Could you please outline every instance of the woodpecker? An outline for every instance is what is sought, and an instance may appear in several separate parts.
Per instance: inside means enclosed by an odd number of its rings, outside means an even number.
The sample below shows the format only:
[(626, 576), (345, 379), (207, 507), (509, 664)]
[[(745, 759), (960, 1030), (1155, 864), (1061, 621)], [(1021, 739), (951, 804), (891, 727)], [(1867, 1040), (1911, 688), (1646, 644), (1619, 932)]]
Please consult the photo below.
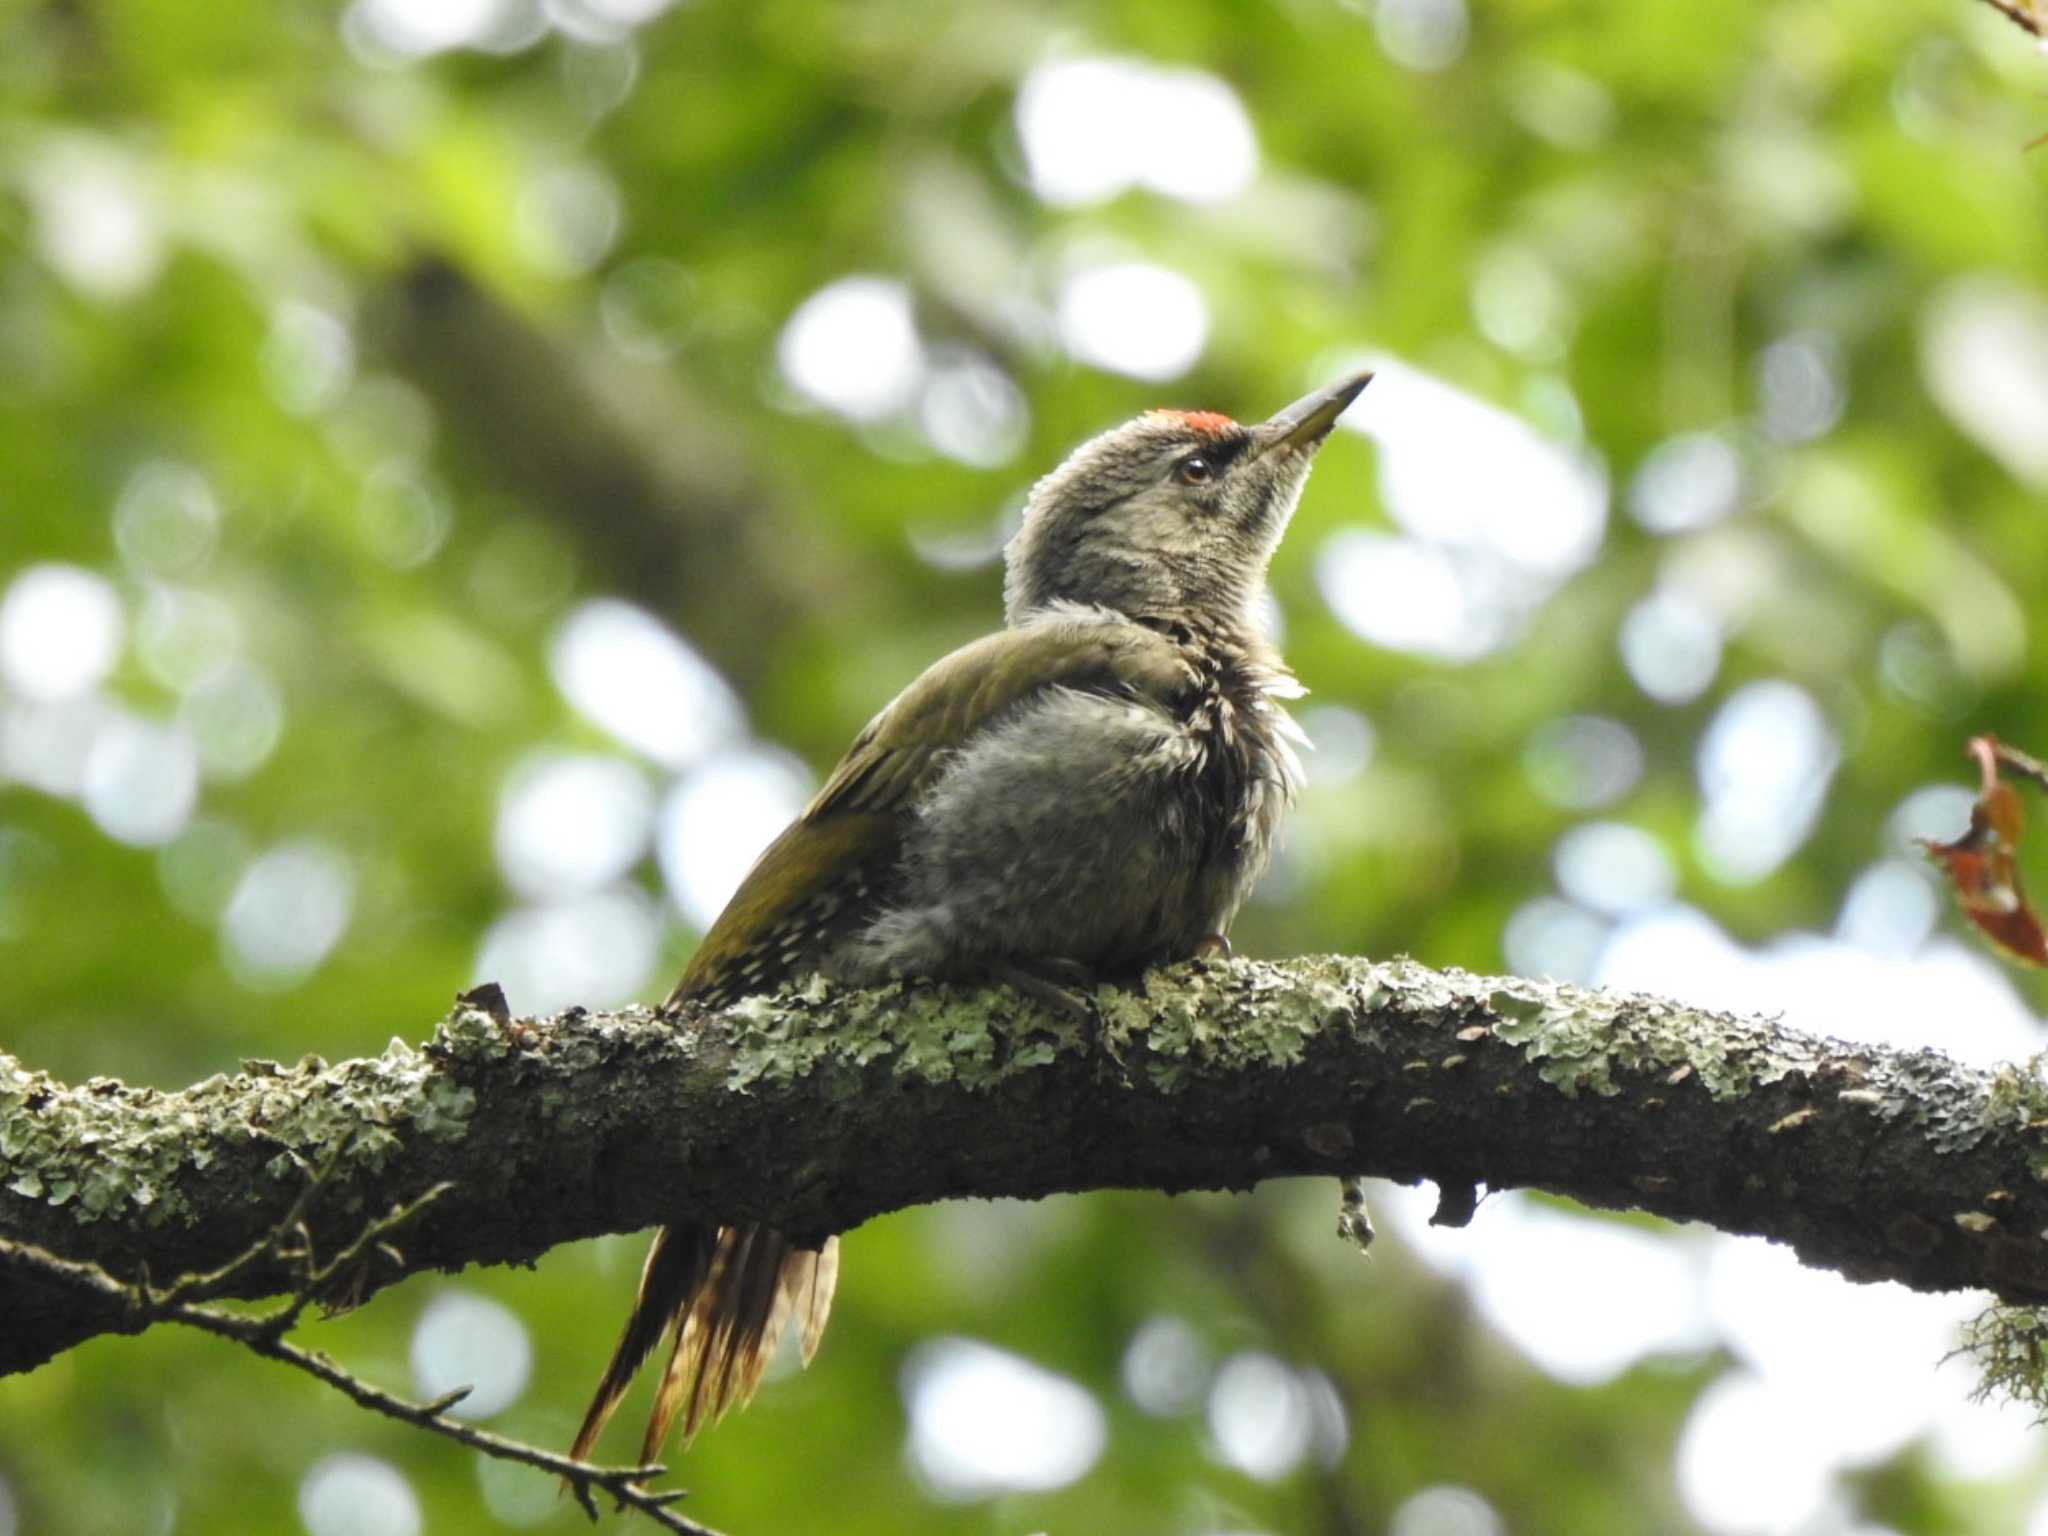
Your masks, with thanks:
[[(1244, 425), (1218, 413), (1154, 410), (1085, 443), (1035, 486), (1006, 554), (1005, 627), (940, 659), (870, 721), (805, 810), (765, 851), (697, 949), (663, 1009), (715, 1008), (818, 971), (856, 985), (901, 978), (1005, 980), (1058, 996), (1072, 979), (1115, 979), (1208, 949), (1226, 949), (1228, 924), (1267, 863), (1279, 822), (1298, 789), (1297, 729), (1280, 702), (1302, 693), (1255, 615), (1266, 569), (1299, 499), (1316, 450), (1371, 377), (1362, 373), (1306, 396), (1262, 423)], [(663, 1227), (648, 1254), (631, 1314), (572, 1448), (585, 1459), (639, 1366), (668, 1333), (673, 1339), (640, 1455), (652, 1463), (679, 1414), (685, 1440), (751, 1395), (782, 1334), (794, 1319), (805, 1364), (817, 1348), (837, 1281), (838, 1241), (800, 1248), (764, 1225), (686, 1221)]]

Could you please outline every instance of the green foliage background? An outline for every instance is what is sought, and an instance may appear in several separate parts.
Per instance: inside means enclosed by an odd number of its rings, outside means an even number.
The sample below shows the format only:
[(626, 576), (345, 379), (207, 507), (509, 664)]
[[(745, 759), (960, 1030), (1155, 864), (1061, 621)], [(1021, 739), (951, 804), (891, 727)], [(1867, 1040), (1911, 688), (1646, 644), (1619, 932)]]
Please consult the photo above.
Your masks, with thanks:
[[(147, 585), (116, 552), (109, 515), (139, 464), (169, 459), (205, 474), (224, 512), (211, 561), (178, 579), (219, 598), (282, 692), (284, 733), (257, 773), (204, 787), (202, 810), (259, 846), (310, 833), (349, 850), (359, 876), (347, 937), (310, 981), (279, 993), (236, 980), (207, 911), (168, 893), (162, 853), (112, 841), (71, 801), (0, 780), (0, 1040), (35, 1066), (176, 1086), (258, 1056), (350, 1055), (420, 1034), (474, 971), (482, 931), (512, 903), (491, 851), (505, 773), (536, 745), (616, 750), (553, 686), (545, 640), (579, 599), (611, 591), (659, 611), (733, 682), (759, 735), (824, 768), (867, 714), (929, 659), (996, 622), (996, 567), (923, 560), (911, 542), (984, 541), (1035, 474), (1099, 427), (1158, 402), (1262, 416), (1365, 349), (1387, 351), (1556, 430), (1564, 390), (1617, 487), (1669, 436), (1753, 421), (1762, 349), (1791, 330), (1824, 331), (1838, 345), (1847, 409), (1821, 438), (1775, 448), (1736, 518), (1662, 538), (1615, 510), (1601, 553), (1502, 650), (1466, 666), (1371, 649), (1335, 620), (1317, 590), (1315, 552), (1335, 529), (1383, 523), (1373, 445), (1346, 433), (1329, 446), (1273, 578), (1292, 661), (1319, 701), (1362, 710), (1378, 745), (1362, 775), (1312, 790), (1293, 833), (1305, 856), (1238, 930), (1251, 954), (1334, 949), (1498, 969), (1508, 916), (1552, 887), (1551, 846), (1582, 814), (1541, 794), (1528, 745), (1548, 721), (1598, 713), (1636, 732), (1646, 768), (1613, 815), (1661, 838), (1688, 900), (1745, 941), (1828, 924), (1908, 791), (1967, 775), (1960, 742), (1980, 728), (2043, 751), (2048, 559), (2041, 496), (1932, 401), (1922, 364), (1929, 301), (1967, 273), (2042, 289), (2048, 242), (2048, 75), (2019, 32), (1961, 0), (1493, 0), (1453, 62), (1422, 72), (1387, 57), (1369, 5), (695, 2), (629, 29), (565, 23), (509, 49), (394, 63), (349, 48), (329, 7), (69, 0), (16, 7), (0, 26), (0, 573), (52, 560), (104, 572), (138, 611)], [(1453, 1482), (1485, 1493), (1516, 1533), (1689, 1529), (1669, 1471), (1676, 1429), (1721, 1354), (1642, 1364), (1597, 1389), (1557, 1385), (1484, 1329), (1460, 1292), (1387, 1244), (1369, 1270), (1331, 1239), (1332, 1192), (1281, 1186), (1247, 1197), (1106, 1196), (1026, 1208), (914, 1210), (850, 1235), (838, 1316), (820, 1364), (689, 1453), (692, 1512), (729, 1531), (1378, 1531), (1417, 1488)], [(323, 1454), (357, 1448), (404, 1470), (433, 1530), (496, 1530), (472, 1459), (206, 1340), (162, 1332), (99, 1342), (0, 1388), (0, 1466), (21, 1532), (295, 1530), (298, 1482)], [(1212, 71), (1240, 93), (1260, 139), (1261, 181), (1218, 208), (1133, 191), (1093, 208), (1046, 207), (1022, 177), (1011, 108), (1020, 79), (1048, 52), (1131, 54)], [(908, 282), (923, 333), (995, 358), (1029, 403), (1027, 441), (992, 470), (943, 459), (900, 425), (861, 430), (796, 402), (776, 374), (776, 337), (805, 296), (850, 271)], [(1111, 1415), (1107, 1454), (1069, 1489), (964, 1504), (933, 1499), (906, 1467), (896, 1373), (918, 1340), (947, 1332), (986, 1338), (1090, 1386)], [(1826, 709), (1844, 752), (1814, 836), (1761, 883), (1723, 884), (1692, 853), (1698, 739), (1721, 699), (1765, 676), (1798, 682)], [(1351, 1420), (1343, 1458), (1263, 1484), (1212, 1459), (1199, 1417), (1147, 1418), (1117, 1388), (1119, 1353), (1142, 1320), (1183, 1316), (1215, 1352), (1254, 1347), (1328, 1373)], [(1063, 249), (1104, 238), (1193, 278), (1213, 316), (1200, 363), (1165, 386), (1089, 369), (1006, 322), (1019, 296), (1048, 302)], [(607, 1347), (639, 1256), (620, 1238), (459, 1281), (517, 1310), (535, 1343), (533, 1382), (495, 1428), (561, 1444)], [(1667, 707), (1632, 684), (1615, 644), (1622, 617), (1687, 555), (1740, 558), (1765, 574), (1704, 695)], [(37, 223), (57, 181), (110, 162), (132, 181), (161, 234), (160, 265), (119, 297), (71, 281)], [(1866, 1518), (1907, 1533), (2012, 1530), (2023, 1487), (1958, 1487), (1912, 1447), (1850, 1490)], [(1554, 356), (1503, 348), (1474, 318), (1474, 273), (1509, 246), (1549, 272), (1566, 322)], [(404, 1387), (411, 1325), (444, 1281), (416, 1280), (312, 1338), (371, 1378)], [(349, 326), (355, 367), (339, 397), (296, 410), (290, 305), (313, 305)], [(616, 192), (617, 238), (589, 253), (551, 249), (533, 210), (580, 175)], [(390, 496), (426, 496), (450, 521), (431, 560), (392, 564)], [(168, 715), (177, 696), (129, 652), (109, 686), (137, 712)], [(1973, 643), (2000, 590), (2025, 617), (2010, 646)], [(578, 1518), (521, 1488), (511, 1500), (552, 1530)], [(664, 974), (693, 941), (672, 917)]]

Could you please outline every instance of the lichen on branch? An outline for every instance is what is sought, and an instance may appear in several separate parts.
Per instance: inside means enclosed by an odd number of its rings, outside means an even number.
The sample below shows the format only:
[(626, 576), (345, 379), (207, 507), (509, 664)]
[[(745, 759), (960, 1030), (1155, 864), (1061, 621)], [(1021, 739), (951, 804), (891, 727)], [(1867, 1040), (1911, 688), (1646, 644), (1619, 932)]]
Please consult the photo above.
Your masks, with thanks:
[[(1003, 990), (901, 985), (854, 992), (819, 981), (675, 1021), (640, 1008), (517, 1021), (462, 1003), (424, 1043), (345, 1063), (253, 1064), (174, 1093), (104, 1079), (69, 1086), (0, 1056), (0, 1236), (134, 1279), (217, 1270), (286, 1215), (313, 1168), (328, 1169), (303, 1222), (315, 1248), (329, 1252), (375, 1213), (449, 1186), (408, 1233), (404, 1265), (376, 1268), (369, 1289), (416, 1270), (532, 1259), (559, 1242), (686, 1217), (765, 1221), (803, 1240), (906, 1206), (957, 1196), (1034, 1196), (1105, 1187), (1234, 1188), (1294, 1173), (1432, 1179), (1450, 1191), (1525, 1186), (1788, 1241), (1809, 1263), (1929, 1290), (1980, 1286), (2019, 1306), (2048, 1303), (2048, 1090), (2031, 1064), (1979, 1071), (1938, 1054), (1857, 1046), (1649, 996), (1336, 956), (1278, 963), (1195, 961), (1095, 992), (1090, 1027)], [(14, 1269), (0, 1274), (0, 1371), (23, 1370), (94, 1334), (145, 1327), (146, 1315)], [(291, 1290), (292, 1269), (273, 1255), (235, 1271), (230, 1294), (252, 1298)]]

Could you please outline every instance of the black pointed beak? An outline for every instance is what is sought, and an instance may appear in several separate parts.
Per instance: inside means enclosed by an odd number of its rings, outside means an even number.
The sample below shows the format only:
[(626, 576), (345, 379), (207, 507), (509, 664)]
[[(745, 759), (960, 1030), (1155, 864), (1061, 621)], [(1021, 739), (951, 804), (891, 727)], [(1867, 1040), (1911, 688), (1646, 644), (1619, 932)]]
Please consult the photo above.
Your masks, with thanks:
[(1373, 376), (1368, 370), (1312, 393), (1288, 406), (1257, 427), (1258, 455), (1286, 451), (1312, 452), (1329, 433), (1340, 415), (1365, 388)]

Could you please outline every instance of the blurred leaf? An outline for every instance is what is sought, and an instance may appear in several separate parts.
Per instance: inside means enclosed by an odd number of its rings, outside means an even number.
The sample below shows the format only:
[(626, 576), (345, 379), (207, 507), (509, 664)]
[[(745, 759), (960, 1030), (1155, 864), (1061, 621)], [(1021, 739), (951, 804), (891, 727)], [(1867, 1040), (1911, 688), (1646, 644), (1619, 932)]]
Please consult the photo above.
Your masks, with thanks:
[(2023, 828), (2023, 807), (2017, 792), (1999, 777), (2000, 764), (2016, 759), (2022, 770), (2048, 788), (2048, 770), (1982, 735), (1972, 740), (1969, 749), (1981, 766), (1982, 784), (1965, 837), (1951, 843), (1923, 839), (1922, 847), (1948, 876), (1964, 914), (2007, 957), (2032, 965), (2048, 965), (2048, 936), (2024, 895), (2017, 858)]

